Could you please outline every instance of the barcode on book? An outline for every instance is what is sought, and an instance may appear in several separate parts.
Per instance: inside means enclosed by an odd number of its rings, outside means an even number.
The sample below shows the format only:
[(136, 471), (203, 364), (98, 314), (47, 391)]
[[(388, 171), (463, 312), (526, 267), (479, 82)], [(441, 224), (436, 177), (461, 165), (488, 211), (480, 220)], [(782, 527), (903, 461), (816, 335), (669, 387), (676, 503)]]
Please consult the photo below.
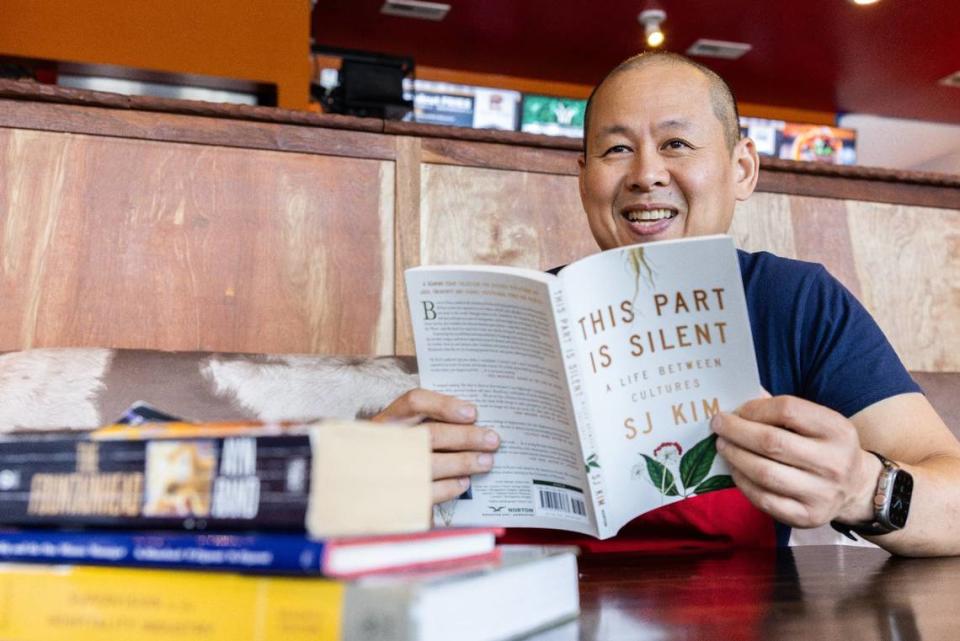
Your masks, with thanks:
[(538, 515), (547, 516), (558, 516), (580, 520), (587, 520), (587, 513), (582, 491), (577, 488), (557, 483), (534, 480), (534, 486), (536, 511)]

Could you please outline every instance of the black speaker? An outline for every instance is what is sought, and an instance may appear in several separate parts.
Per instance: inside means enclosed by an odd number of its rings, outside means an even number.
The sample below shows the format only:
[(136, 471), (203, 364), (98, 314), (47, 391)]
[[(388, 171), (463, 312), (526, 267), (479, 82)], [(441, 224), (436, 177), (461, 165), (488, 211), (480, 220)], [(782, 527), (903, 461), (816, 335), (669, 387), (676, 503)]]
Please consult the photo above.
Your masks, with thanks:
[(377, 54), (315, 47), (314, 52), (340, 55), (342, 60), (339, 75), (339, 85), (330, 92), (325, 92), (320, 86), (314, 85), (310, 89), (328, 112), (359, 116), (398, 120), (403, 118), (413, 107), (412, 101), (404, 99), (403, 80), (413, 74), (414, 65), (412, 58), (397, 58)]

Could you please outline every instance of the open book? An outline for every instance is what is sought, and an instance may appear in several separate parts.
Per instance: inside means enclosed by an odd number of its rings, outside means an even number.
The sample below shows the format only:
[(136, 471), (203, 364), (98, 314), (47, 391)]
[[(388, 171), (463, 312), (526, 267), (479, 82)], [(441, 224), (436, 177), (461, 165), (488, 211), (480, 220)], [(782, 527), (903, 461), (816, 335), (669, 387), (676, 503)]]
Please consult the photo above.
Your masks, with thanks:
[(729, 236), (713, 236), (653, 243), (605, 251), (574, 262), (554, 276), (529, 269), (480, 266), (435, 266), (411, 268), (405, 272), (422, 386), (476, 403), (479, 425), (496, 429), (502, 440), (492, 472), (475, 476), (467, 494), (438, 508), (435, 515), (442, 524), (556, 528), (609, 538), (635, 517), (666, 504), (733, 485), (709, 427), (709, 418), (719, 411), (731, 411), (761, 392), (736, 250)]

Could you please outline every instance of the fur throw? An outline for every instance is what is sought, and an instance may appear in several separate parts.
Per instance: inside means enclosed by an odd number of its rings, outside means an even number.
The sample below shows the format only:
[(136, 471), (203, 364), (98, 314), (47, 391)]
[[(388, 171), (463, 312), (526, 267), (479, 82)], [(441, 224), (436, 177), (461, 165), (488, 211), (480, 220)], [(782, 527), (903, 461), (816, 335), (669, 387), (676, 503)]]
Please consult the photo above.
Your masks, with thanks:
[(398, 396), (417, 385), (415, 360), (403, 357), (344, 357), (309, 355), (265, 355), (74, 348), (30, 350), (0, 354), (0, 431), (24, 428), (58, 427), (87, 428), (112, 423), (135, 401), (144, 401), (164, 411), (188, 420), (262, 419), (271, 420), (322, 417), (367, 417), (373, 415)]

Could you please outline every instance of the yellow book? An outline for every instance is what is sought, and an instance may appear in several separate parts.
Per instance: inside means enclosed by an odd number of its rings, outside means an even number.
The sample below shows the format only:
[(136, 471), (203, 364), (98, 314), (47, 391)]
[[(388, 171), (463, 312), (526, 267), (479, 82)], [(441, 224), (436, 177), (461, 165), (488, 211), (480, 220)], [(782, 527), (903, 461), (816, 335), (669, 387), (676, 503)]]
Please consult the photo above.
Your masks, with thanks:
[(287, 641), (330, 641), (341, 639), (341, 614), (345, 584), (330, 580), (118, 568), (0, 564), (0, 638), (11, 641), (52, 641), (60, 639), (75, 641), (182, 641), (187, 638), (220, 641), (279, 639)]
[(375, 576), (348, 582), (327, 579), (129, 568), (0, 564), (0, 638), (4, 641), (258, 641), (272, 639), (287, 641), (495, 641), (519, 636), (575, 616), (579, 607), (576, 558), (571, 552), (549, 553), (527, 550), (503, 553), (503, 561), (441, 572)]

